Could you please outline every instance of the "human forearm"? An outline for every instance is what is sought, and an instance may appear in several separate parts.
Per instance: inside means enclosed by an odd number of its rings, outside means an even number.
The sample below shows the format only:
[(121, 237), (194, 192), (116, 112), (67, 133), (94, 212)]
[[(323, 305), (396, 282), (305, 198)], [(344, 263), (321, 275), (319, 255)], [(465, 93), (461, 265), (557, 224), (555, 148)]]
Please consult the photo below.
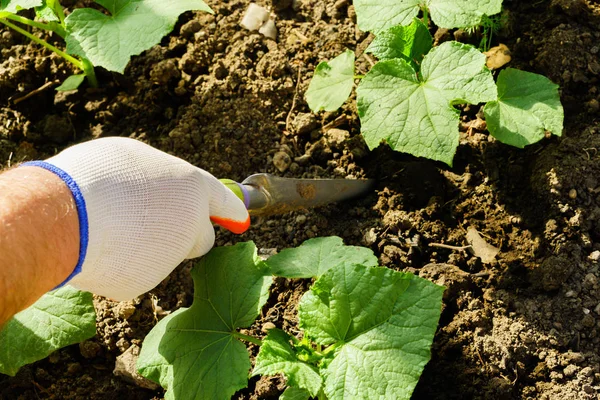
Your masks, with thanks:
[(42, 295), (55, 287), (67, 278), (77, 263), (79, 252), (79, 226), (77, 210), (71, 192), (61, 179), (51, 172), (41, 168), (24, 166), (0, 174), (0, 327), (17, 312), (32, 304)]

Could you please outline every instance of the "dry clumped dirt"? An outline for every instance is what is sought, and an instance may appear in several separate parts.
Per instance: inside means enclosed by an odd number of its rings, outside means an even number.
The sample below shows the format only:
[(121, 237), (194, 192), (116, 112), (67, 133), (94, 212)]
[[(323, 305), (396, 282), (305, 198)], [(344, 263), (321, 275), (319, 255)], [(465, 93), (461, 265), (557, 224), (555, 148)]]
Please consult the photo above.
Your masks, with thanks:
[[(240, 237), (219, 231), (218, 246), (253, 239), (265, 255), (295, 245), (315, 236), (339, 235), (349, 244), (371, 247), (385, 267), (412, 272), (447, 287), (442, 316), (432, 349), (432, 357), (415, 392), (414, 399), (597, 399), (600, 392), (600, 132), (599, 79), (600, 7), (594, 0), (545, 0), (529, 3), (505, 0), (507, 22), (498, 39), (512, 50), (512, 66), (544, 74), (560, 85), (566, 116), (563, 138), (550, 138), (523, 150), (506, 147), (489, 137), (474, 105), (462, 109), (461, 142), (453, 168), (390, 151), (383, 146), (369, 153), (360, 137), (354, 97), (341, 111), (311, 115), (302, 96), (319, 61), (334, 57), (347, 47), (361, 53), (371, 38), (357, 29), (351, 1), (300, 1), (264, 0), (257, 3), (273, 8), (278, 34), (276, 41), (244, 30), (238, 25), (249, 1), (213, 1), (214, 15), (190, 12), (182, 16), (173, 34), (131, 62), (124, 76), (99, 71), (100, 88), (60, 94), (50, 88), (23, 100), (23, 96), (47, 83), (69, 76), (70, 66), (9, 30), (0, 30), (0, 166), (5, 167), (22, 161), (50, 156), (68, 145), (99, 137), (118, 135), (137, 138), (198, 165), (217, 176), (240, 180), (253, 173), (268, 172), (290, 177), (366, 177), (378, 179), (376, 191), (357, 201), (255, 221), (251, 230)], [(83, 343), (57, 351), (48, 358), (22, 369), (15, 378), (0, 376), (0, 399), (78, 398), (162, 399), (163, 390), (145, 388), (113, 375), (116, 357), (135, 348), (161, 317), (192, 302), (191, 261), (178, 268), (153, 291), (129, 303), (116, 303), (97, 297), (97, 336)], [(264, 326), (270, 324), (297, 333), (295, 306), (309, 286), (309, 281), (277, 279), (260, 317), (247, 333), (263, 336)], [(236, 394), (235, 399), (277, 398), (286, 385), (282, 378), (253, 378), (248, 388)], [(467, 244), (466, 231), (473, 226), (487, 242), (501, 250), (494, 261), (484, 263), (468, 251), (457, 249)], [(439, 40), (462, 36), (453, 32), (436, 32)], [(362, 57), (358, 59), (359, 71), (366, 72), (369, 63)], [(86, 3), (64, 0), (67, 8)]]

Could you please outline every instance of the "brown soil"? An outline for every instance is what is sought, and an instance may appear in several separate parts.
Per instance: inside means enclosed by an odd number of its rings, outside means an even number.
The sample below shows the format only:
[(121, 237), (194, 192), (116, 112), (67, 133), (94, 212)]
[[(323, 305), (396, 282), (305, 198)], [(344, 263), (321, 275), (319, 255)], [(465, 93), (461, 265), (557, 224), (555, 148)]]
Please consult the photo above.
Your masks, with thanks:
[[(264, 253), (295, 246), (314, 236), (341, 235), (347, 243), (371, 247), (386, 267), (413, 272), (448, 287), (432, 357), (413, 396), (418, 399), (596, 399), (600, 390), (600, 188), (599, 65), (600, 7), (595, 0), (549, 0), (522, 2), (504, 0), (509, 22), (498, 39), (512, 49), (512, 66), (544, 74), (560, 85), (566, 116), (565, 134), (519, 151), (492, 140), (475, 120), (479, 107), (464, 108), (461, 141), (453, 168), (379, 148), (369, 153), (361, 139), (354, 100), (338, 112), (311, 116), (303, 97), (316, 64), (349, 48), (363, 50), (369, 37), (356, 29), (351, 1), (302, 0), (297, 11), (289, 7), (291, 1), (261, 0), (258, 4), (276, 7), (277, 41), (244, 31), (238, 24), (249, 1), (209, 1), (217, 14), (185, 13), (171, 36), (131, 62), (124, 76), (98, 71), (102, 87), (64, 94), (48, 89), (19, 102), (20, 98), (48, 82), (64, 79), (71, 72), (68, 64), (7, 30), (0, 30), (0, 167), (51, 155), (70, 144), (103, 136), (120, 135), (141, 139), (220, 176), (239, 180), (252, 173), (267, 172), (290, 177), (369, 177), (378, 179), (377, 191), (357, 201), (255, 221), (251, 230), (242, 236), (219, 232), (218, 246), (253, 239)], [(154, 290), (133, 302), (120, 304), (97, 298), (97, 337), (56, 352), (48, 358), (22, 369), (15, 378), (0, 376), (0, 399), (143, 399), (162, 398), (164, 392), (140, 388), (112, 375), (116, 357), (132, 345), (139, 345), (160, 316), (192, 302), (192, 285), (187, 262)], [(262, 336), (261, 327), (268, 321), (291, 332), (296, 332), (295, 306), (309, 281), (277, 279), (267, 306), (249, 332)], [(496, 260), (488, 265), (469, 253), (430, 246), (435, 243), (464, 246), (466, 229), (472, 226), (501, 251)], [(285, 386), (281, 378), (251, 379), (249, 387), (235, 396), (240, 399), (277, 398)], [(347, 131), (350, 137), (339, 141), (324, 133), (333, 127)], [(276, 159), (283, 173), (273, 165), (274, 154), (287, 153)], [(359, 66), (365, 73), (368, 63), (360, 57)]]

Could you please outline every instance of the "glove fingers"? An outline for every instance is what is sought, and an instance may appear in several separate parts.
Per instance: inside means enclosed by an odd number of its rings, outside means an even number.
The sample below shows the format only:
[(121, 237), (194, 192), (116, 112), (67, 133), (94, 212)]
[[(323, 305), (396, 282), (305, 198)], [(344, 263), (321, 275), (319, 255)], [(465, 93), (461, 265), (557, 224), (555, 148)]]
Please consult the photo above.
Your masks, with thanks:
[(215, 232), (213, 227), (207, 219), (206, 223), (207, 227), (203, 231), (198, 240), (186, 258), (187, 259), (191, 259), (203, 256), (210, 251), (214, 244), (215, 238)]
[(214, 223), (236, 234), (244, 233), (250, 227), (250, 217), (244, 203), (228, 188), (213, 176), (206, 172), (202, 171), (205, 177), (210, 190), (209, 209), (210, 220)]

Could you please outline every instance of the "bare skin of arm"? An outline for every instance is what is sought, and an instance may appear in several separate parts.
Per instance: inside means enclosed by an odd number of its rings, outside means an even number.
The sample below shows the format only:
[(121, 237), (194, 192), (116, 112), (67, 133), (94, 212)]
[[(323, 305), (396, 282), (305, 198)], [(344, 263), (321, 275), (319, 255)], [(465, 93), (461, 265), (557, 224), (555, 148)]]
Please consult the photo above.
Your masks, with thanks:
[(0, 173), (0, 327), (15, 314), (31, 305), (45, 293), (51, 290), (64, 281), (73, 270), (77, 263), (79, 255), (79, 224), (77, 210), (70, 190), (58, 176), (42, 168), (25, 166)]

